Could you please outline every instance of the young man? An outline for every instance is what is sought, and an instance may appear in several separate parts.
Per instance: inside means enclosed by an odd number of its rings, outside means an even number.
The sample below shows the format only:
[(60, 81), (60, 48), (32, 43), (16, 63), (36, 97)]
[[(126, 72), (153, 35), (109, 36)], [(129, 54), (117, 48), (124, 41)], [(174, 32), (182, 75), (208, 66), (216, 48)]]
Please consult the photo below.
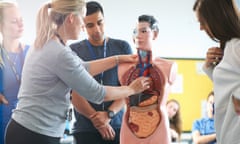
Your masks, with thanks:
[[(74, 111), (76, 118), (76, 122), (74, 123), (72, 131), (75, 138), (77, 144), (119, 144), (119, 137), (121, 124), (122, 120), (124, 101), (123, 99), (114, 101), (106, 102), (99, 104), (94, 104), (82, 98), (72, 99), (73, 104), (74, 104), (76, 109)], [(88, 61), (120, 54), (131, 54), (132, 52), (130, 46), (126, 41), (115, 39), (110, 38), (105, 36), (104, 29), (104, 14), (102, 6), (97, 2), (93, 1), (89, 1), (86, 6), (87, 10), (86, 16), (84, 19), (86, 31), (88, 35), (88, 39), (70, 45), (73, 51), (75, 51), (79, 57), (86, 61)], [(118, 77), (117, 72), (117, 67), (115, 67), (98, 75), (94, 77), (99, 83), (106, 85), (110, 85), (114, 86), (119, 85)]]

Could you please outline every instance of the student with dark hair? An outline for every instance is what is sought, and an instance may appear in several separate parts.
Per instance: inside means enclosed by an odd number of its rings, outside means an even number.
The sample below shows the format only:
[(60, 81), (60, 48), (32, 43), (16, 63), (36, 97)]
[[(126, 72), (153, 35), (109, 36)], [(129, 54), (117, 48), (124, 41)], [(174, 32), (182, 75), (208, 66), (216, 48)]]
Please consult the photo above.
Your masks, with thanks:
[(207, 113), (207, 117), (204, 117), (195, 121), (194, 122), (192, 128), (192, 134), (193, 142), (196, 144), (200, 144), (204, 143), (211, 144), (216, 144), (216, 134), (214, 126), (214, 94), (212, 90), (208, 95), (207, 98), (207, 103), (206, 107)]
[[(74, 109), (74, 114), (76, 120), (73, 125), (72, 132), (75, 138), (77, 144), (119, 144), (120, 126), (121, 128), (122, 117), (124, 110), (124, 99), (114, 100), (116, 101), (103, 102), (99, 104), (95, 104), (83, 98), (79, 97), (73, 97), (72, 102), (79, 109)], [(85, 29), (88, 35), (88, 39), (83, 40), (70, 45), (73, 51), (75, 51), (79, 57), (86, 61), (98, 59), (121, 54), (130, 54), (132, 53), (130, 45), (125, 41), (117, 39), (113, 39), (105, 34), (105, 23), (103, 9), (99, 2), (93, 1), (88, 1), (86, 4), (87, 11), (84, 20), (85, 25)], [(103, 72), (93, 77), (100, 83), (105, 85), (120, 86), (118, 79), (117, 70), (117, 66), (113, 68)], [(83, 105), (84, 102), (87, 105)]]
[(157, 39), (159, 32), (158, 23), (155, 17), (148, 15), (140, 15), (133, 32), (133, 38), (137, 51), (139, 59), (137, 63), (131, 64), (123, 64), (119, 65), (119, 75), (120, 81), (122, 85), (128, 85), (132, 81), (138, 77), (142, 76), (146, 76), (151, 79), (151, 83), (150, 88), (143, 92), (139, 94), (134, 95), (126, 99), (126, 111), (123, 118), (120, 137), (120, 144), (137, 144), (141, 143), (146, 144), (171, 144), (169, 121), (166, 108), (166, 104), (171, 86), (175, 80), (177, 71), (175, 62), (158, 57), (153, 57), (152, 51), (154, 47), (153, 46), (154, 41)]
[[(215, 113), (214, 118), (215, 122), (216, 134), (217, 143), (222, 144), (239, 144), (240, 142), (239, 136), (240, 130), (240, 123), (239, 119), (240, 113), (240, 81), (238, 80), (240, 76), (240, 23), (239, 10), (236, 5), (234, 0), (196, 0), (193, 8), (200, 24), (200, 29), (205, 31), (209, 37), (220, 44), (220, 47), (223, 51), (223, 57), (219, 62), (219, 55), (215, 54), (211, 55), (212, 59), (212, 65), (206, 64), (203, 66), (204, 70), (213, 82), (214, 88)], [(209, 61), (209, 58), (205, 59)]]

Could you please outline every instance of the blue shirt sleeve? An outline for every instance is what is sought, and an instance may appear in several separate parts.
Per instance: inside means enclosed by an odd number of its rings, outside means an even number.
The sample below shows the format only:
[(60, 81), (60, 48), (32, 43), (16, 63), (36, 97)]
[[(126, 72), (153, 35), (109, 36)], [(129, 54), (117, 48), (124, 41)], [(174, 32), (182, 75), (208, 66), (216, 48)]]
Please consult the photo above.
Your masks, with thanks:
[(199, 120), (195, 120), (192, 127), (192, 132), (197, 131), (201, 132), (200, 131), (200, 124)]

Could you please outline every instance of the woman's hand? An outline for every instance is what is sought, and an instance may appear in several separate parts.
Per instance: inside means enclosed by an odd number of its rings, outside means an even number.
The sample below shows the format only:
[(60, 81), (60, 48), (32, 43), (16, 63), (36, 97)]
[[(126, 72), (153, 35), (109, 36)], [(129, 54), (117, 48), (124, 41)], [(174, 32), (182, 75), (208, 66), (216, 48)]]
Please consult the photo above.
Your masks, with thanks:
[(137, 94), (142, 92), (149, 88), (150, 88), (150, 86), (152, 82), (150, 78), (146, 77), (138, 77), (138, 78), (131, 82), (129, 86), (133, 91), (134, 89), (134, 94)]
[(239, 117), (240, 115), (240, 99), (238, 99), (233, 96), (232, 95), (232, 99), (235, 111), (236, 112)]
[(213, 66), (213, 67), (217, 65), (222, 59), (223, 55), (223, 50), (218, 47), (212, 47), (210, 48), (209, 48), (206, 54), (205, 65), (207, 68), (211, 66)]
[(138, 94), (144, 91), (149, 88), (150, 88), (151, 82), (151, 81), (149, 77), (138, 77), (138, 78), (132, 81), (129, 85), (125, 86), (111, 87), (113, 86), (104, 86), (106, 90), (106, 94), (104, 98), (104, 101), (116, 100), (117, 99), (123, 98), (136, 94)]

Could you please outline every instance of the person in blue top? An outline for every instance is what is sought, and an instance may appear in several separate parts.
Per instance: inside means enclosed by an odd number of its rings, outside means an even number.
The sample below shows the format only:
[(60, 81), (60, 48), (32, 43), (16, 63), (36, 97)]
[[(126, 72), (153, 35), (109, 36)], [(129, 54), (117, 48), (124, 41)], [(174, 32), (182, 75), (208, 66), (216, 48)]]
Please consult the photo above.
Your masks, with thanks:
[(202, 118), (197, 120), (193, 123), (192, 131), (192, 135), (193, 141), (195, 144), (200, 144), (204, 143), (209, 144), (216, 144), (216, 136), (214, 124), (214, 117), (213, 119), (214, 113), (214, 93), (215, 92), (211, 91), (208, 96), (207, 99), (207, 117)]
[(0, 84), (0, 139), (0, 143), (3, 144), (4, 138), (4, 133), (8, 122), (11, 116), (13, 108), (14, 110), (18, 101), (17, 96), (19, 89), (21, 81), (21, 77), (22, 69), (24, 62), (25, 56), (29, 48), (29, 45), (24, 44), (19, 40), (22, 36), (24, 28), (21, 14), (17, 3), (6, 1), (0, 1), (0, 32), (2, 36), (2, 39), (0, 47)]
[[(76, 144), (119, 144), (119, 138), (120, 130), (124, 108), (123, 110), (124, 102), (123, 98), (115, 101), (104, 102), (100, 104), (95, 104), (84, 99), (76, 96), (82, 103), (86, 103), (86, 105), (81, 104), (81, 106), (77, 111), (75, 108), (74, 112), (76, 120), (72, 128), (72, 132), (76, 140)], [(132, 52), (130, 45), (126, 41), (118, 39), (114, 39), (106, 36), (104, 31), (105, 25), (103, 8), (100, 3), (94, 1), (90, 1), (86, 3), (87, 11), (84, 19), (86, 31), (88, 35), (88, 39), (83, 40), (79, 42), (74, 43), (69, 46), (75, 51), (79, 57), (86, 61), (88, 61), (120, 54), (131, 54)], [(97, 81), (105, 85), (118, 86), (120, 85), (118, 79), (117, 70), (117, 66), (102, 73), (93, 77), (97, 80)], [(78, 101), (73, 98), (72, 100), (73, 104), (77, 105)]]

